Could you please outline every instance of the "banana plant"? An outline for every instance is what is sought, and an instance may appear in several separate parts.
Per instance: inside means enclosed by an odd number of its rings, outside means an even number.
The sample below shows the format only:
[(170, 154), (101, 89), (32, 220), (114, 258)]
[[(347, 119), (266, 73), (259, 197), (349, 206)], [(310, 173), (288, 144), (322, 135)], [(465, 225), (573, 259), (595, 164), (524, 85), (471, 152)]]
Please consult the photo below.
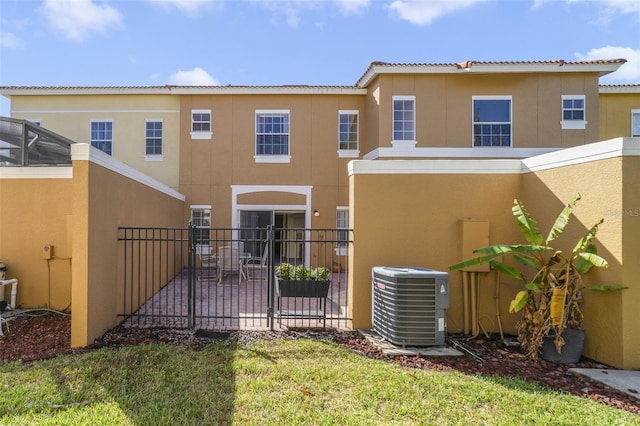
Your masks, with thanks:
[[(604, 268), (608, 266), (607, 261), (597, 254), (597, 249), (593, 241), (603, 220), (601, 219), (592, 226), (576, 244), (571, 252), (566, 254), (551, 245), (563, 232), (567, 226), (574, 208), (581, 197), (578, 193), (562, 210), (545, 238), (538, 228), (537, 223), (528, 213), (522, 201), (515, 199), (512, 212), (520, 231), (528, 243), (511, 245), (501, 244), (475, 249), (476, 257), (451, 266), (450, 270), (458, 270), (487, 263), (496, 271), (523, 282), (525, 288), (518, 292), (509, 307), (509, 312), (523, 312), (516, 326), (519, 340), (527, 355), (536, 360), (544, 339), (554, 329), (556, 349), (559, 353), (564, 343), (562, 332), (568, 327), (582, 329), (584, 324), (580, 303), (583, 289), (604, 290), (619, 290), (625, 287), (617, 285), (602, 285), (586, 286), (582, 280), (582, 275), (586, 273), (593, 267)], [(503, 262), (503, 257), (511, 257), (521, 266), (534, 270), (529, 278), (520, 269)]]

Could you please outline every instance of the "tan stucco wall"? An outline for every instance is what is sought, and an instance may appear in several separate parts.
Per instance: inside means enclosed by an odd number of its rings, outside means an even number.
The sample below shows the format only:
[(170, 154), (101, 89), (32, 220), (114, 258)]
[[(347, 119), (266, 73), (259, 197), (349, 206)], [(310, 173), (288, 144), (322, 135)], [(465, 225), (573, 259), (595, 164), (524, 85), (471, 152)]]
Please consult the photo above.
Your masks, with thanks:
[[(17, 304), (23, 308), (48, 307), (59, 310), (69, 308), (71, 301), (71, 231), (70, 226), (72, 179), (68, 178), (40, 179), (34, 178), (8, 179), (0, 178), (0, 259), (8, 266), (7, 279), (14, 278), (18, 279)], [(53, 246), (53, 258), (48, 260), (43, 259), (43, 247), (46, 243)], [(10, 285), (5, 290), (5, 300), (10, 301)]]
[[(595, 269), (585, 276), (585, 282), (592, 284), (609, 283), (628, 285), (623, 276), (623, 195), (621, 182), (623, 182), (622, 157), (612, 159), (597, 161), (531, 173), (523, 176), (522, 198), (529, 200), (527, 205), (531, 214), (538, 222), (540, 229), (546, 232), (554, 221), (565, 203), (572, 198), (574, 194), (580, 193), (582, 197), (574, 211), (572, 222), (556, 245), (565, 251), (570, 251), (578, 241), (600, 218), (604, 218), (604, 223), (600, 226), (597, 238), (597, 245), (599, 252), (610, 264), (606, 270)], [(628, 327), (630, 318), (626, 318), (622, 303), (629, 298), (639, 300), (635, 290), (611, 293), (605, 293), (589, 291), (584, 292), (584, 307), (586, 332), (584, 355), (610, 365), (625, 365), (622, 335), (624, 327)]]
[(73, 252), (74, 261), (73, 276), (72, 330), (72, 346), (85, 346), (105, 331), (119, 323), (118, 313), (122, 313), (119, 295), (123, 287), (122, 276), (122, 259), (119, 255), (118, 226), (136, 227), (182, 226), (184, 222), (183, 214), (184, 202), (105, 167), (89, 161), (74, 161), (73, 232), (74, 239)]
[[(11, 96), (12, 117), (23, 119), (40, 119), (42, 126), (76, 142), (83, 143), (90, 143), (90, 124), (92, 120), (111, 120), (113, 124), (113, 157), (160, 181), (174, 189), (178, 188), (180, 105), (179, 97), (168, 95), (96, 95)], [(157, 119), (163, 121), (163, 161), (145, 161), (145, 119)]]
[(622, 163), (623, 168), (622, 175), (623, 181), (622, 196), (623, 201), (621, 211), (615, 212), (622, 217), (622, 263), (624, 267), (622, 271), (622, 283), (630, 288), (623, 291), (621, 303), (623, 315), (621, 332), (622, 354), (622, 365), (630, 366), (627, 368), (640, 369), (640, 329), (637, 325), (637, 313), (640, 300), (640, 256), (640, 208), (640, 157), (624, 157)]
[[(187, 197), (189, 205), (213, 205), (213, 227), (231, 226), (231, 185), (296, 185), (313, 187), (312, 202), (319, 201), (318, 209), (326, 213), (314, 220), (314, 226), (335, 226), (335, 206), (348, 204), (348, 193), (347, 158), (338, 158), (338, 110), (359, 110), (362, 114), (364, 97), (351, 95), (293, 95), (289, 96), (271, 95), (230, 95), (192, 96), (182, 95), (181, 100), (181, 136), (180, 191)], [(258, 164), (255, 160), (255, 110), (288, 110), (290, 114), (290, 148), (291, 162), (284, 164)], [(191, 113), (193, 109), (212, 110), (212, 139), (190, 139)], [(282, 197), (270, 198), (263, 193), (256, 193), (252, 196), (242, 195), (238, 204), (249, 203), (278, 204)], [(360, 138), (364, 137), (361, 129)]]
[(600, 139), (605, 140), (618, 137), (627, 137), (631, 136), (631, 110), (640, 110), (640, 92), (636, 93), (600, 93), (600, 109), (599, 113), (600, 129)]
[[(349, 303), (354, 328), (371, 328), (371, 266), (420, 266), (445, 271), (462, 259), (460, 221), (467, 218), (488, 220), (490, 225), (489, 243), (524, 243), (511, 212), (514, 197), (521, 199), (545, 236), (565, 203), (579, 192), (582, 196), (569, 227), (555, 246), (570, 251), (582, 235), (603, 216), (605, 220), (598, 234), (597, 242), (599, 253), (610, 263), (607, 269), (595, 269), (585, 277), (588, 284), (621, 284), (629, 288), (620, 292), (585, 291), (584, 299), (586, 338), (584, 356), (615, 367), (631, 369), (640, 369), (640, 333), (635, 316), (640, 295), (638, 259), (640, 248), (637, 237), (640, 233), (640, 157), (634, 156), (610, 158), (516, 174), (383, 174), (355, 173), (350, 176), (350, 211), (355, 244), (349, 259), (350, 285)], [(478, 317), (482, 328), (495, 333), (499, 332), (494, 295), (497, 276), (492, 273), (480, 273)], [(516, 291), (521, 290), (521, 283), (500, 276), (499, 311), (504, 333), (514, 334), (518, 315), (508, 314), (508, 305)], [(453, 271), (450, 275), (450, 308), (447, 313), (448, 332), (461, 332), (463, 321), (462, 306), (461, 273)], [(420, 161), (407, 163), (415, 170)], [(382, 170), (387, 162), (378, 162)]]
[[(512, 148), (538, 148), (569, 147), (599, 141), (598, 108), (598, 82), (596, 74), (534, 74), (530, 73), (497, 75), (485, 74), (462, 74), (383, 75), (377, 78), (367, 96), (367, 111), (366, 134), (377, 141), (366, 141), (367, 152), (376, 147), (390, 147), (392, 138), (392, 97), (400, 95), (415, 96), (417, 147), (469, 148), (473, 146), (472, 129), (472, 97), (483, 95), (512, 96)], [(562, 130), (560, 123), (562, 116), (561, 95), (585, 95), (587, 127), (583, 130)]]
[[(351, 215), (354, 234), (354, 253), (349, 259), (353, 291), (349, 296), (349, 305), (353, 310), (353, 328), (369, 328), (371, 324), (371, 267), (376, 266), (416, 266), (445, 271), (454, 263), (462, 260), (461, 221), (465, 219), (482, 219), (489, 220), (491, 243), (513, 240), (517, 232), (515, 226), (500, 226), (506, 223), (511, 225), (510, 208), (520, 186), (520, 175), (442, 175), (430, 174), (408, 175), (351, 175), (352, 193)], [(461, 273), (450, 273), (450, 308), (448, 312), (448, 329), (452, 332), (462, 332), (462, 306)], [(481, 277), (479, 315), (487, 320), (487, 328), (496, 330), (495, 307), (493, 303), (495, 276), (492, 272)], [(501, 296), (506, 303), (515, 293), (511, 286), (505, 285), (501, 289)], [(507, 310), (503, 308), (502, 317), (507, 326), (514, 326), (514, 318), (508, 318)], [(484, 188), (476, 192), (472, 188)]]

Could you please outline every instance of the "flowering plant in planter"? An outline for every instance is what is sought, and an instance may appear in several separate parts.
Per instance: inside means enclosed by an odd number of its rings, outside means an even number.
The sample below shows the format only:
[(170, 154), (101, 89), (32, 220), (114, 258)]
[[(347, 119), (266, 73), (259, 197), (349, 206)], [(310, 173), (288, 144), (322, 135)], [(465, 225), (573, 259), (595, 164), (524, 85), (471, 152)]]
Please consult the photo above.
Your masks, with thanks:
[(278, 287), (277, 289), (280, 296), (287, 297), (327, 297), (330, 282), (329, 279), (329, 269), (321, 267), (311, 269), (303, 265), (294, 266), (289, 263), (283, 263), (276, 268), (276, 275)]

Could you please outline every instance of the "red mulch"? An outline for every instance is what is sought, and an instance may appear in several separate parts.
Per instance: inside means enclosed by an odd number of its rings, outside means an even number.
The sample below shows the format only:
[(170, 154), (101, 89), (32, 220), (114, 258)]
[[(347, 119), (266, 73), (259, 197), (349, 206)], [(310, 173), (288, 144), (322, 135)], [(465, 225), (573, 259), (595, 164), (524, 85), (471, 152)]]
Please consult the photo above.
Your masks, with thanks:
[(536, 382), (553, 389), (581, 396), (640, 415), (640, 400), (582, 376), (572, 374), (568, 370), (573, 367), (590, 368), (604, 368), (601, 364), (585, 360), (577, 364), (560, 365), (542, 361), (532, 361), (523, 356), (518, 347), (506, 346), (499, 339), (487, 338), (468, 339), (458, 335), (455, 339), (476, 356), (467, 354), (457, 357), (424, 358), (418, 357), (387, 357), (356, 332), (319, 331), (259, 332), (221, 333), (194, 333), (183, 330), (157, 329), (130, 329), (119, 327), (109, 331), (88, 348), (70, 349), (70, 317), (51, 313), (41, 315), (17, 318), (9, 322), (9, 333), (3, 324), (4, 337), (0, 337), (0, 360), (5, 361), (21, 360), (26, 362), (53, 357), (60, 354), (78, 353), (101, 347), (115, 347), (152, 342), (163, 342), (186, 345), (198, 349), (218, 338), (233, 338), (240, 341), (247, 341), (257, 338), (290, 338), (305, 337), (328, 338), (341, 345), (368, 357), (394, 362), (405, 367), (441, 370), (454, 370), (473, 375), (517, 377)]

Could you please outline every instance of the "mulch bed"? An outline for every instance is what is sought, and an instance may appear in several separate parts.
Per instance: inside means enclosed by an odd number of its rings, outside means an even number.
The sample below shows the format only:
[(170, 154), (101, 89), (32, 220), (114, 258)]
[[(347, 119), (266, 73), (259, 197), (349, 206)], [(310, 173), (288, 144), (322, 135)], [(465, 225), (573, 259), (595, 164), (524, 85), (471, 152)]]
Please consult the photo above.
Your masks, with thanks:
[(443, 371), (456, 370), (471, 375), (517, 377), (539, 383), (552, 389), (577, 395), (640, 415), (640, 400), (603, 384), (570, 372), (569, 368), (602, 368), (606, 366), (586, 360), (576, 364), (559, 365), (543, 361), (531, 361), (522, 354), (517, 346), (507, 346), (499, 339), (483, 337), (472, 339), (461, 336), (452, 336), (462, 347), (463, 356), (451, 357), (426, 358), (414, 356), (388, 357), (357, 332), (326, 330), (292, 330), (284, 332), (261, 331), (220, 333), (204, 331), (179, 330), (162, 328), (144, 329), (117, 327), (107, 332), (88, 347), (70, 349), (70, 317), (48, 312), (34, 316), (15, 318), (9, 322), (9, 333), (3, 324), (4, 337), (0, 337), (0, 361), (20, 361), (27, 362), (54, 357), (60, 354), (79, 353), (103, 347), (117, 347), (155, 342), (185, 345), (198, 350), (218, 339), (235, 340), (243, 343), (258, 339), (281, 339), (310, 338), (329, 339), (342, 346), (368, 357), (396, 363), (405, 367)]

